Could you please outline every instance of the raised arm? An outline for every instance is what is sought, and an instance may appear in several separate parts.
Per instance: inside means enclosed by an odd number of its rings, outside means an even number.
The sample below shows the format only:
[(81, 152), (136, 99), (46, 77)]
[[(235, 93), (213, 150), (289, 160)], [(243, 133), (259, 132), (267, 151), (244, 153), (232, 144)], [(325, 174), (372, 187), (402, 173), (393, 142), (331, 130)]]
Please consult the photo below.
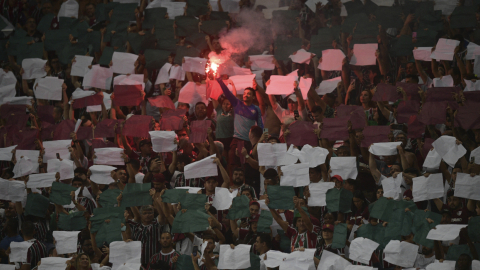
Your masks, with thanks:
[(220, 170), (222, 177), (224, 181), (221, 187), (225, 188), (229, 188), (230, 186), (230, 178), (227, 172), (223, 166), (222, 165), (219, 158), (214, 158), (214, 161), (217, 165)]
[(381, 174), (377, 167), (376, 162), (372, 153), (370, 153), (369, 158), (369, 166), (371, 174), (375, 181), (377, 185), (379, 185), (381, 176)]
[[(275, 209), (273, 209), (269, 208), (270, 212), (271, 212), (272, 216), (275, 220), (280, 226), (284, 232), (288, 232), (287, 231), (289, 227), (288, 222), (284, 221), (282, 218)], [(268, 197), (265, 202), (267, 202), (266, 203), (268, 207), (269, 202)]]
[[(298, 210), (302, 218), (302, 220), (306, 227), (309, 232), (313, 232), (313, 225), (310, 218), (304, 210), (300, 205), (299, 202), (298, 197), (294, 196), (296, 197), (293, 198), (296, 209)], [(285, 231), (286, 233), (286, 230)]]

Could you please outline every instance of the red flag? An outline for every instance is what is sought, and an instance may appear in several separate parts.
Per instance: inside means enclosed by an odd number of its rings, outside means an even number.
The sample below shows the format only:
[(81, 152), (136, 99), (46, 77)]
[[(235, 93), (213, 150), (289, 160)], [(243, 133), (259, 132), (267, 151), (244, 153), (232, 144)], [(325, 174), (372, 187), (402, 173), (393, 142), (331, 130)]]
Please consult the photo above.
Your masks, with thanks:
[(144, 92), (142, 89), (142, 85), (114, 85), (114, 97), (113, 101), (115, 106), (138, 106), (142, 101), (144, 97)]

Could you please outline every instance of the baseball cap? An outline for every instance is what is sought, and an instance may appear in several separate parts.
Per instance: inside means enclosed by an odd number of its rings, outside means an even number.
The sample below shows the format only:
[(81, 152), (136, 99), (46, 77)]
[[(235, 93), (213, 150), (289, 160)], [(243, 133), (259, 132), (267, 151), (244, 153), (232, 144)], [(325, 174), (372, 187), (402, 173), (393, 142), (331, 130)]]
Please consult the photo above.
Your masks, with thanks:
[(322, 228), (322, 230), (326, 230), (327, 229), (332, 231), (333, 233), (334, 229), (334, 226), (331, 224), (325, 224)]
[(165, 176), (161, 173), (157, 173), (159, 174), (154, 174), (153, 177), (152, 182), (165, 182)]
[(294, 102), (297, 102), (297, 98), (295, 94), (292, 94), (287, 98), (290, 99)]
[(343, 181), (342, 177), (338, 175), (335, 175), (330, 178), (335, 179), (343, 183)]

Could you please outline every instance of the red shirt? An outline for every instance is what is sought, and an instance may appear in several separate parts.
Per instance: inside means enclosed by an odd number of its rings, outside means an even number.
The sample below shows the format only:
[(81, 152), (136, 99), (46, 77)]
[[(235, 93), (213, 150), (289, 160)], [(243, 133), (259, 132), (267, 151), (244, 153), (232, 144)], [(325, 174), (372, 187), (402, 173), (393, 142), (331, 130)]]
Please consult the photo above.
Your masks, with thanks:
[(443, 206), (443, 209), (449, 209), (451, 212), (451, 219), (450, 224), (468, 224), (469, 217), (473, 216), (472, 215), (472, 214), (468, 209), (468, 208), (464, 206), (464, 204), (461, 205), (463, 206), (455, 210), (448, 208), (447, 204)]
[(317, 234), (313, 232), (309, 232), (308, 230), (301, 234), (295, 229), (291, 227), (287, 228), (286, 236), (291, 239), (291, 250), (292, 252), (296, 249), (300, 247), (309, 248), (316, 248)]

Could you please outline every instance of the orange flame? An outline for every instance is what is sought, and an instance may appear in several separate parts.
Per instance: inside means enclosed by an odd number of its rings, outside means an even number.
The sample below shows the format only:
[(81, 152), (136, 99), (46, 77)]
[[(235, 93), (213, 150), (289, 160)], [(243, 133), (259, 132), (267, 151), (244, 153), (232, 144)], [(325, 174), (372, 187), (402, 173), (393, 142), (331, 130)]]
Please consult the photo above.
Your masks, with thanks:
[(216, 78), (217, 68), (218, 70), (219, 65), (213, 62), (208, 62), (207, 66), (206, 67), (206, 71), (207, 75), (212, 75), (213, 79)]

